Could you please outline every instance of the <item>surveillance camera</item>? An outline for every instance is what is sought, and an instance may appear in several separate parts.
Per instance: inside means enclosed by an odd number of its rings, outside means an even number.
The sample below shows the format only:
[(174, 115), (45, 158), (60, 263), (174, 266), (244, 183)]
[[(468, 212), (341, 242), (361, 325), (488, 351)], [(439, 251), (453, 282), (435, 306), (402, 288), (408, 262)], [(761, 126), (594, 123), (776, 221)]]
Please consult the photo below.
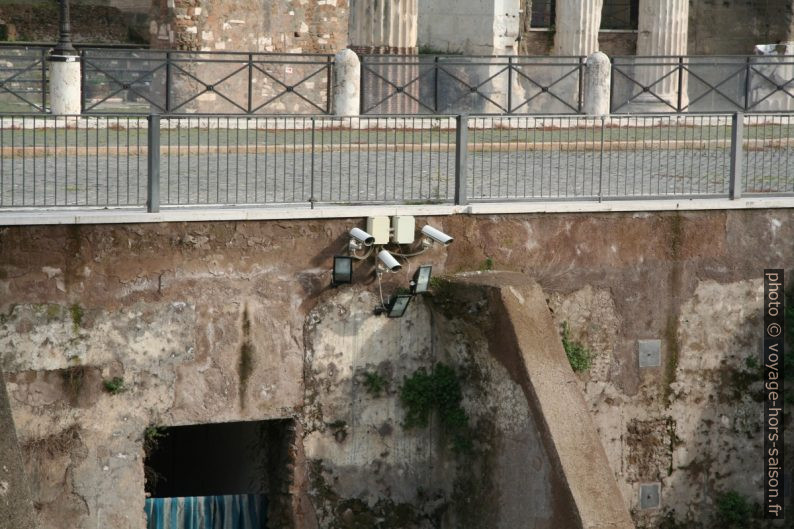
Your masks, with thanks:
[(368, 233), (358, 228), (352, 228), (349, 233), (351, 237), (362, 243), (366, 246), (371, 246), (375, 241), (374, 237)]
[(453, 242), (454, 238), (444, 233), (439, 230), (432, 227), (433, 226), (426, 225), (421, 230), (422, 234), (434, 241), (443, 245), (447, 246)]
[(387, 267), (389, 271), (394, 272), (401, 270), (402, 266), (388, 251), (382, 250), (378, 255), (378, 257), (383, 264)]

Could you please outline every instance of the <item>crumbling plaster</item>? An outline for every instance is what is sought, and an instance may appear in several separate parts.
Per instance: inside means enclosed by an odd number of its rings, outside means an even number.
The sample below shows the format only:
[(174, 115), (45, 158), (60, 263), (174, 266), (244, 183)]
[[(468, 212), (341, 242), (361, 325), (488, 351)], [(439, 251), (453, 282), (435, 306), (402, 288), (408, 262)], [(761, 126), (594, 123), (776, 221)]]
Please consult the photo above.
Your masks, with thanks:
[[(361, 220), (231, 222), (153, 225), (16, 227), (0, 228), (0, 357), (42, 527), (95, 527), (98, 522), (121, 528), (141, 528), (143, 496), (142, 439), (146, 426), (306, 416), (304, 386), (308, 315), (340, 304), (331, 298), (348, 294), (329, 290), (330, 257), (346, 244), (345, 231)], [(556, 321), (569, 321), (573, 337), (599, 353), (589, 374), (581, 376), (581, 384), (628, 508), (636, 508), (638, 482), (654, 477), (662, 482), (662, 506), (694, 519), (710, 517), (715, 492), (734, 488), (752, 498), (758, 465), (751, 457), (755, 403), (728, 393), (730, 377), (757, 348), (760, 277), (765, 267), (792, 268), (794, 225), (790, 209), (641, 214), (461, 216), (428, 219), (457, 239), (448, 249), (433, 248), (423, 260), (434, 265), (435, 275), (492, 267), (524, 273), (542, 285)], [(361, 299), (343, 303), (357, 308), (352, 321), (367, 322), (376, 290), (370, 263), (357, 266), (354, 291)], [(636, 360), (636, 339), (658, 338), (663, 341), (662, 367), (639, 370)], [(249, 317), (254, 366), (241, 392), (240, 363), (245, 312)], [(364, 425), (398, 420), (398, 410), (360, 400), (372, 413)], [(328, 453), (312, 428), (307, 428), (307, 450), (334, 458), (345, 453), (332, 444)], [(114, 396), (102, 390), (102, 379), (123, 375), (128, 391)], [(386, 293), (405, 283), (409, 273), (387, 277)], [(381, 435), (357, 431), (351, 438), (365, 445)], [(641, 524), (661, 512), (636, 512)], [(637, 451), (644, 440), (654, 442), (649, 450)], [(367, 323), (380, 328), (386, 319)]]

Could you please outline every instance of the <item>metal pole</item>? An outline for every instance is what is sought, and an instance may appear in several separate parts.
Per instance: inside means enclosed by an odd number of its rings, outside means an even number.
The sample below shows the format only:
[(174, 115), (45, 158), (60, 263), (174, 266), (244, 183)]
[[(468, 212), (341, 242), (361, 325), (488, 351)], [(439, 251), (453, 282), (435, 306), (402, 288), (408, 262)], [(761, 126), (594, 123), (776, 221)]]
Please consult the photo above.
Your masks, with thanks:
[(147, 180), (147, 211), (150, 213), (157, 213), (160, 209), (160, 115), (153, 114), (148, 117), (148, 146), (147, 167), (148, 171)]
[(247, 97), (247, 113), (252, 113), (252, 103), (253, 81), (253, 54), (249, 52), (248, 57), (248, 74)]
[(80, 87), (81, 113), (85, 113), (86, 107), (87, 90), (86, 81), (86, 65), (85, 56), (86, 50), (81, 50), (79, 53), (81, 61), (80, 83)]
[(434, 93), (433, 91), (434, 99), (434, 112), (438, 114), (438, 94), (439, 88), (438, 67), (439, 57), (436, 55), (434, 58)]
[(468, 146), (467, 142), (468, 130), (468, 115), (463, 114), (456, 117), (456, 147), (455, 170), (455, 195), (454, 200), (456, 205), (464, 205), (468, 204), (467, 193), (467, 168)]
[(315, 179), (315, 162), (314, 158), (315, 154), (315, 138), (316, 118), (311, 116), (312, 131), (311, 129), (311, 153), (310, 176), (310, 195), (309, 199), (311, 207), (313, 210), (316, 199), (314, 195)]
[(513, 73), (513, 58), (511, 55), (508, 59), (508, 77), (507, 100), (507, 112), (508, 114), (512, 113), (512, 95)]
[[(577, 107), (578, 113), (582, 113), (583, 109), (584, 97), (584, 70), (586, 57), (579, 56), (579, 60), (578, 71), (579, 76), (578, 85), (578, 92)], [(611, 103), (611, 95), (610, 97), (610, 105)], [(610, 80), (611, 83), (611, 77)], [(611, 91), (611, 85), (610, 88)]]
[(749, 110), (750, 106), (750, 81), (751, 75), (750, 58), (749, 55), (746, 59), (745, 72), (744, 100), (744, 109), (745, 111)]
[(166, 62), (165, 97), (165, 109), (167, 113), (171, 113), (172, 104), (171, 100), (172, 80), (172, 57), (170, 52), (166, 52)]
[(600, 203), (602, 202), (603, 192), (602, 194), (603, 174), (604, 148), (604, 137), (605, 121), (605, 117), (601, 116), (600, 139), (600, 143), (599, 166), (599, 179), (598, 202)]
[(59, 40), (56, 46), (53, 50), (53, 55), (72, 55), (75, 51), (71, 41), (71, 32), (69, 8), (69, 0), (59, 0)]
[(733, 114), (732, 119), (731, 152), (730, 179), (729, 197), (732, 201), (741, 197), (743, 182), (742, 168), (743, 166), (743, 125), (744, 113), (738, 112)]
[(43, 113), (47, 111), (47, 69), (46, 52), (45, 48), (41, 48), (41, 93), (42, 100), (41, 109)]
[(679, 56), (678, 61), (678, 77), (677, 112), (682, 112), (682, 101), (683, 93), (682, 95), (683, 87), (683, 56)]

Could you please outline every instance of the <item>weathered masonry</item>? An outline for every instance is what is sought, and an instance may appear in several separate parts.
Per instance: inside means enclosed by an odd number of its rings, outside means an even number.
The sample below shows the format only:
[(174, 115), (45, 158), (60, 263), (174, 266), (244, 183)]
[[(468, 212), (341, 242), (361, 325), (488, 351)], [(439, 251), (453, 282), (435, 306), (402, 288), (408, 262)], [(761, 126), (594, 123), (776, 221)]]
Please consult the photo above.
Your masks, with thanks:
[[(756, 502), (760, 493), (760, 410), (751, 365), (759, 353), (763, 267), (792, 269), (794, 217), (790, 209), (722, 211), (419, 217), (455, 237), (454, 245), (424, 254), (436, 277), (431, 294), (414, 301), (402, 320), (374, 316), (379, 291), (367, 264), (356, 267), (353, 285), (329, 288), (331, 259), (347, 242), (347, 230), (363, 223), (357, 219), (8, 227), (0, 228), (0, 361), (39, 528), (145, 528), (146, 492), (156, 496), (157, 452), (216, 438), (214, 455), (228, 462), (225, 480), (209, 475), (201, 490), (178, 489), (185, 494), (260, 494), (267, 498), (269, 520), (277, 527), (371, 527), (375, 519), (390, 527), (456, 527), (463, 518), (469, 527), (587, 527), (588, 521), (608, 519), (621, 528), (629, 511), (639, 527), (672, 515), (683, 524), (713, 520), (717, 494), (732, 490)], [(405, 385), (422, 373), (459, 386), (465, 423), (447, 422), (442, 411), (434, 411), (427, 426), (406, 427)], [(558, 337), (565, 323), (565, 337), (592, 352), (591, 368), (575, 376), (565, 362)], [(577, 489), (595, 475), (605, 483), (615, 477), (611, 504)], [(554, 410), (547, 385), (569, 380), (570, 414)], [(176, 466), (163, 487), (180, 487), (191, 475), (189, 461)], [(405, 285), (413, 271), (407, 269), (384, 282), (385, 294)], [(570, 427), (583, 428), (576, 440), (592, 436), (583, 449), (569, 450)], [(583, 456), (593, 463), (579, 476), (569, 466)], [(234, 456), (249, 452), (254, 465), (238, 467)], [(16, 491), (0, 488), (0, 510)]]

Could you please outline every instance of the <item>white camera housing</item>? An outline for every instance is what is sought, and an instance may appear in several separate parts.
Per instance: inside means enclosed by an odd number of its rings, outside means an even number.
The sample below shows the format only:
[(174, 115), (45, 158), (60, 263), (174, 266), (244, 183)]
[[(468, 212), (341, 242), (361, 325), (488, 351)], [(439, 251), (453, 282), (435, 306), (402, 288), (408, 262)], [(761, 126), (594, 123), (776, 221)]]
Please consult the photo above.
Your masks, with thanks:
[(366, 246), (371, 246), (375, 242), (375, 238), (371, 235), (363, 230), (356, 228), (352, 228), (349, 233), (351, 237)]
[(387, 250), (383, 250), (378, 253), (378, 258), (389, 271), (394, 272), (401, 270), (402, 266)]
[(437, 229), (431, 226), (427, 225), (421, 229), (422, 234), (437, 243), (447, 246), (453, 242), (454, 238)]

